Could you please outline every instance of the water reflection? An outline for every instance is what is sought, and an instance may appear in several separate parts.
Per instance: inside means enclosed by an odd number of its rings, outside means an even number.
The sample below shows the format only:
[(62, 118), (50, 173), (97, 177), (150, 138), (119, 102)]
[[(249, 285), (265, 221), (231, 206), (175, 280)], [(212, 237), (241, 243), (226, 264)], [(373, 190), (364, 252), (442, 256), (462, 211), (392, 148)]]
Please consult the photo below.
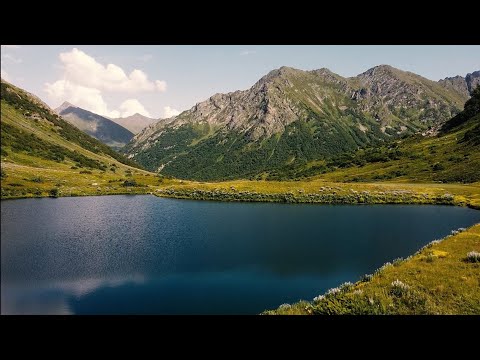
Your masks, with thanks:
[(1, 310), (2, 314), (49, 314), (66, 315), (75, 313), (71, 307), (71, 303), (79, 301), (84, 297), (100, 289), (119, 287), (125, 284), (142, 284), (145, 280), (140, 274), (129, 278), (121, 278), (103, 279), (99, 278), (83, 279), (53, 283), (48, 282), (38, 283), (21, 283), (10, 285), (4, 289), (2, 285)]

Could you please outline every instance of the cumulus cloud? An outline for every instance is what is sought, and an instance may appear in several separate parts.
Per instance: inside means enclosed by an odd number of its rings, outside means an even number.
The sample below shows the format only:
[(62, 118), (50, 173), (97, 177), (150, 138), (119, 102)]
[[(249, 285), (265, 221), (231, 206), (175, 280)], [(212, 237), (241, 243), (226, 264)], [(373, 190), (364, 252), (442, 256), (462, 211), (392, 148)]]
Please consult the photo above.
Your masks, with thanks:
[(180, 114), (180, 111), (177, 110), (172, 108), (169, 106), (165, 106), (164, 109), (164, 118), (169, 118), (177, 115)]
[(9, 80), (9, 76), (8, 74), (5, 70), (1, 69), (1, 78), (7, 81), (11, 81)]
[(70, 52), (61, 53), (59, 56), (64, 71), (63, 78), (65, 80), (83, 86), (107, 91), (130, 92), (148, 92), (159, 91), (161, 92), (166, 90), (166, 85), (165, 81), (156, 80), (151, 82), (142, 70), (134, 69), (128, 76), (122, 68), (114, 64), (110, 64), (104, 65), (98, 62), (92, 57), (77, 48), (73, 48)]
[(167, 88), (167, 83), (164, 81), (156, 80), (155, 82), (156, 88), (157, 86), (158, 91), (163, 92), (165, 92)]
[(120, 105), (120, 110), (122, 111), (121, 116), (122, 117), (127, 117), (133, 115), (137, 113), (143, 115), (147, 117), (151, 117), (149, 113), (141, 103), (136, 99), (129, 99), (125, 101)]
[[(165, 92), (168, 84), (162, 80), (150, 80), (145, 72), (136, 68), (128, 74), (120, 66), (113, 64), (102, 64), (93, 57), (74, 47), (71, 51), (60, 53), (59, 57), (63, 73), (60, 79), (54, 82), (45, 84), (45, 90), (51, 99), (59, 104), (64, 101), (68, 101), (78, 106), (101, 115), (113, 118), (130, 116), (137, 113), (150, 117), (149, 113), (137, 99), (130, 98), (124, 101), (117, 110), (109, 108), (103, 96), (104, 92), (115, 93)], [(152, 56), (144, 55), (144, 61), (150, 60)]]
[(67, 101), (75, 105), (103, 116), (114, 117), (120, 117), (120, 111), (113, 111), (109, 110), (106, 103), (103, 98), (100, 90), (80, 85), (64, 80), (59, 80), (52, 84), (47, 83), (45, 89), (48, 95), (58, 103), (65, 101)]

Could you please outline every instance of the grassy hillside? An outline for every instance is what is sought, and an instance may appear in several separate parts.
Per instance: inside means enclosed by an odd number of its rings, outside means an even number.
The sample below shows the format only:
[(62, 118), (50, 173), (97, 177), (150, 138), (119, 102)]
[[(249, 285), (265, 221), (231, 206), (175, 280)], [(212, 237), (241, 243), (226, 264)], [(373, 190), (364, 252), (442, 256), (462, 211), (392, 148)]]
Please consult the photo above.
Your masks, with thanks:
[(369, 314), (480, 314), (480, 223), (470, 228), (459, 232), (454, 231), (451, 235), (439, 241), (432, 242), (405, 260), (399, 259), (385, 265), (370, 275), (366, 275), (355, 284), (344, 284), (317, 297), (312, 301), (302, 301), (292, 305), (285, 304), (274, 310), (267, 311), (263, 314), (310, 314), (325, 315), (350, 314), (354, 315)]
[(12, 85), (1, 81), (1, 185), (2, 198), (36, 196), (45, 196), (51, 194), (60, 195), (59, 190), (66, 183), (78, 186), (85, 181), (96, 183), (90, 179), (93, 174), (100, 176), (114, 176), (134, 172), (148, 174), (141, 170), (138, 165), (117, 153), (105, 145), (85, 134), (59, 117), (37, 98), (26, 92)]
[(291, 166), (261, 175), (269, 179), (275, 179), (304, 178), (314, 176), (330, 181), (353, 182), (366, 182), (392, 180), (403, 182), (455, 182), (470, 183), (480, 180), (480, 88), (476, 89), (465, 105), (465, 109), (446, 123), (438, 135), (426, 137), (419, 135), (409, 137), (382, 145), (359, 150), (355, 152), (346, 153), (324, 160), (313, 161), (302, 166)]
[(19, 128), (21, 133), (17, 133), (9, 138), (2, 139), (2, 147), (8, 147), (15, 143), (20, 144), (25, 140), (24, 136), (33, 134), (36, 136), (51, 138), (48, 142), (52, 144), (60, 141), (63, 145), (73, 143), (93, 154), (110, 157), (122, 163), (130, 166), (139, 167), (136, 163), (127, 159), (95, 139), (85, 134), (61, 118), (45, 105), (30, 94), (2, 80), (1, 86), (2, 116), (2, 125), (7, 124), (4, 131), (2, 127), (2, 134), (8, 134), (11, 129), (8, 125)]

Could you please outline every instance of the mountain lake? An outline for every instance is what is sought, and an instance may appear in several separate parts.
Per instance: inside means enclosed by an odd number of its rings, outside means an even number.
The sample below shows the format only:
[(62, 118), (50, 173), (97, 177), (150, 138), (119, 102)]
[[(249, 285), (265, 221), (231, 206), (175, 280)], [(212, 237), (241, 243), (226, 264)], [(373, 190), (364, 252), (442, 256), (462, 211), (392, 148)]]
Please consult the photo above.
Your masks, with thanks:
[(448, 235), (451, 230), (472, 225), (480, 220), (480, 211), (460, 207), (420, 205), (325, 205), (215, 202), (171, 199), (148, 196), (124, 196), (1, 200), (1, 314), (254, 314), (303, 299), (308, 300), (346, 281), (356, 282), (364, 274), (372, 272), (386, 262), (412, 254), (428, 242)]

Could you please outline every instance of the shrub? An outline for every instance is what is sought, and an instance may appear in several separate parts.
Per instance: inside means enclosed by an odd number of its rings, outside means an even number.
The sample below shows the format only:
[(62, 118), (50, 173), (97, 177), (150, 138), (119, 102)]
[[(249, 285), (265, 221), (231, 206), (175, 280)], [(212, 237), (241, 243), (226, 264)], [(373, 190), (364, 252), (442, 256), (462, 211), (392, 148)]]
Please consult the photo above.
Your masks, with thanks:
[(341, 287), (330, 288), (326, 293), (325, 296), (335, 296), (335, 295), (340, 293), (343, 291), (339, 288)]
[(360, 281), (363, 282), (368, 282), (372, 280), (373, 279), (373, 275), (371, 274), (366, 274), (362, 276)]
[(348, 290), (350, 290), (353, 286), (354, 285), (350, 282), (346, 282), (342, 284), (341, 284), (339, 288), (340, 288), (340, 290), (344, 292), (348, 292)]
[(434, 240), (432, 241), (425, 246), (424, 248), (429, 248), (433, 246), (433, 245), (437, 245), (437, 244), (441, 243), (441, 240)]
[(433, 170), (434, 171), (440, 171), (445, 169), (445, 167), (440, 163), (436, 163), (435, 165), (434, 163)]
[(400, 297), (404, 295), (408, 292), (409, 288), (410, 287), (406, 284), (397, 279), (391, 283), (392, 288), (389, 293), (395, 296)]
[(324, 298), (325, 300), (325, 296), (323, 295), (318, 295), (317, 297), (313, 298), (314, 303), (315, 302), (319, 302), (323, 300)]
[(8, 185), (15, 187), (23, 187), (23, 185), (19, 183), (9, 183)]
[[(375, 315), (388, 313), (383, 303), (377, 298), (369, 298), (361, 294), (354, 297), (350, 297), (346, 294), (340, 294), (335, 297), (328, 297), (323, 301), (315, 303), (311, 309), (312, 314), (325, 315)], [(304, 309), (310, 314), (310, 309)]]
[(32, 178), (30, 181), (37, 183), (42, 183), (43, 181), (44, 180), (40, 177), (39, 176)]
[(87, 170), (83, 170), (78, 173), (82, 174), (92, 174), (92, 171)]
[(7, 176), (6, 172), (2, 169), (0, 171), (0, 177), (1, 179), (5, 179)]
[(401, 263), (404, 259), (400, 257), (395, 259), (392, 262), (393, 266), (397, 266), (401, 264)]
[(435, 260), (435, 255), (431, 252), (430, 252), (426, 255), (425, 260), (426, 262), (431, 263)]
[(54, 188), (49, 191), (49, 196), (52, 197), (57, 198), (59, 195), (59, 190), (58, 188)]
[(392, 266), (394, 266), (389, 262), (387, 262), (374, 272), (375, 275), (379, 275), (380, 274), (386, 269)]
[(123, 182), (123, 186), (128, 187), (133, 187), (137, 186), (137, 182), (134, 180), (126, 180)]
[(467, 253), (466, 260), (468, 262), (475, 263), (480, 262), (480, 253), (475, 251), (470, 251), (472, 252)]
[(287, 303), (283, 303), (285, 304), (281, 304), (278, 309), (281, 310), (290, 309), (291, 307), (291, 305)]

